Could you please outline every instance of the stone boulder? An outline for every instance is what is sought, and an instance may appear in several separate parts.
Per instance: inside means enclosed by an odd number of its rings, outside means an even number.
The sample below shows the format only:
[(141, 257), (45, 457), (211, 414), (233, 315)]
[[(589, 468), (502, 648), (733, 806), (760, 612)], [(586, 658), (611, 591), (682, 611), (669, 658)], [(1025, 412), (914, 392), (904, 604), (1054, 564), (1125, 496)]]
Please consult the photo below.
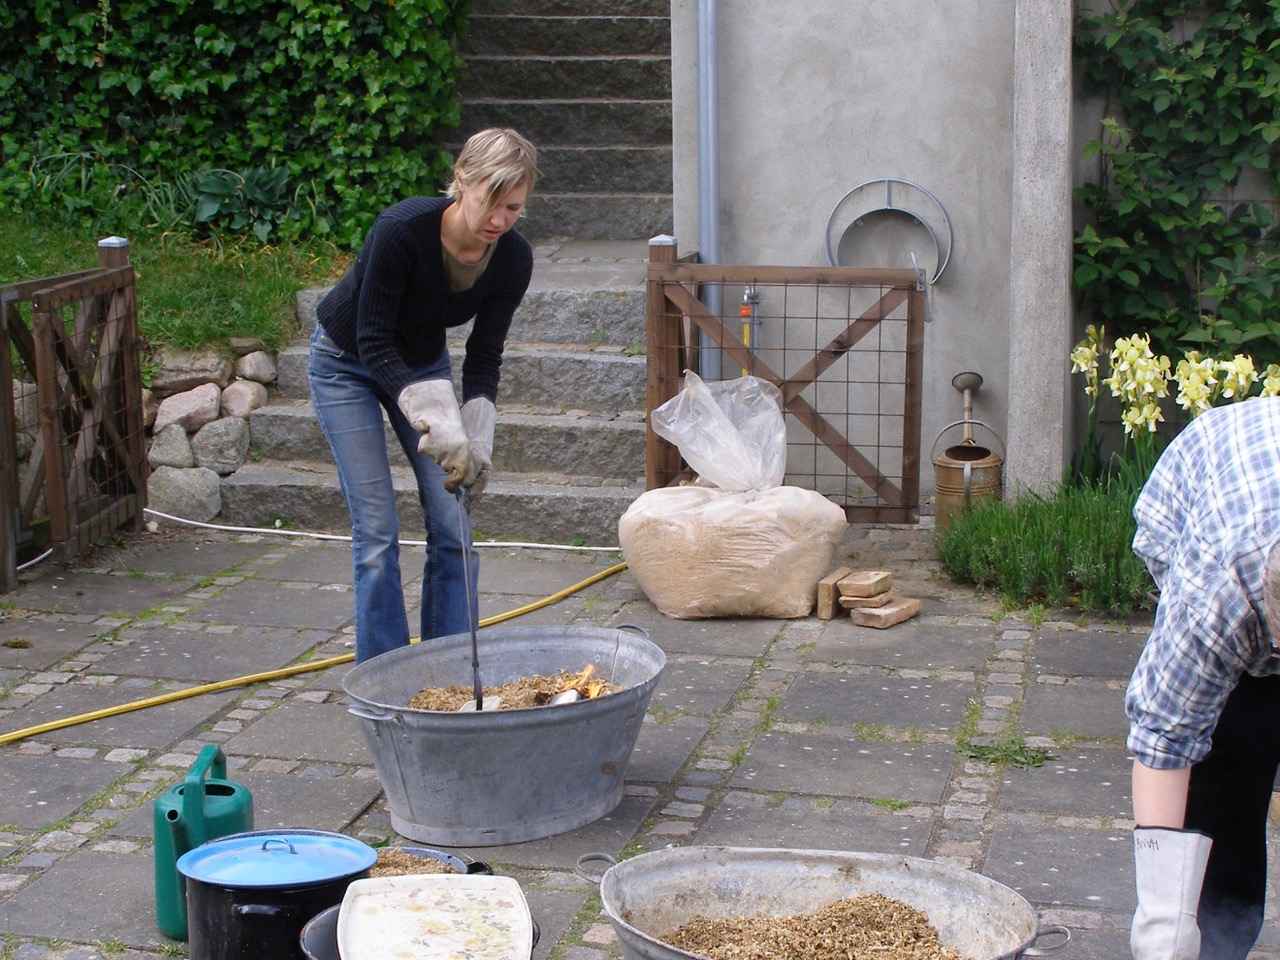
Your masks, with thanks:
[(196, 465), (192, 447), (185, 430), (180, 423), (172, 423), (155, 434), (147, 459), (154, 468), (164, 466), (182, 468), (188, 468)]
[(218, 385), (213, 383), (205, 383), (190, 390), (168, 397), (160, 404), (154, 424), (154, 430), (158, 433), (171, 424), (178, 423), (189, 433), (197, 430), (218, 418), (221, 398), (221, 391)]
[(23, 463), (29, 459), (35, 446), (35, 440), (33, 435), (24, 431), (18, 431), (15, 436), (15, 443), (18, 462)]
[(231, 350), (238, 358), (257, 352), (266, 350), (266, 343), (257, 337), (233, 337), (227, 342)]
[(148, 481), (148, 506), (160, 512), (200, 522), (206, 522), (214, 518), (221, 510), (220, 480), (218, 474), (211, 470), (200, 467), (186, 469), (167, 466), (162, 466), (152, 472)]
[(245, 419), (238, 417), (226, 417), (203, 426), (192, 439), (191, 444), (197, 465), (223, 475), (233, 473), (243, 465), (247, 457), (250, 439), (248, 424)]
[(239, 378), (264, 384), (274, 382), (277, 377), (277, 369), (275, 361), (270, 354), (264, 351), (260, 351), (241, 357), (235, 365), (235, 373)]
[(295, 308), (296, 316), (303, 331), (309, 334), (317, 322), (317, 307), (321, 300), (332, 290), (332, 286), (324, 286), (304, 289), (298, 292), (295, 299)]
[(159, 407), (159, 401), (152, 390), (143, 387), (142, 395), (143, 426), (147, 429), (151, 428), (155, 422)]
[(238, 380), (222, 391), (221, 409), (224, 416), (248, 418), (252, 411), (265, 405), (269, 399), (266, 387), (260, 383), (249, 380)]
[(167, 396), (186, 391), (204, 383), (216, 383), (219, 388), (224, 387), (231, 382), (233, 371), (232, 359), (217, 351), (209, 348), (191, 351), (167, 347), (157, 352), (155, 359), (157, 368), (152, 378), (151, 389), (160, 396)]

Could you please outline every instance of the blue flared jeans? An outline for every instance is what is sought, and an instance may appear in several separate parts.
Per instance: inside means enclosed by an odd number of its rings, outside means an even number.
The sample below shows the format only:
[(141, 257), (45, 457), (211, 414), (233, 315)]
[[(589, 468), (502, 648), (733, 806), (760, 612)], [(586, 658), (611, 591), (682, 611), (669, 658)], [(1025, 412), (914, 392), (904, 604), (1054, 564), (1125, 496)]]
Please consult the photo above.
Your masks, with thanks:
[[(351, 518), (357, 663), (405, 645), (409, 639), (399, 556), (399, 523), (383, 418), (384, 410), (414, 473), (428, 537), (422, 584), (420, 637), (424, 640), (469, 630), (468, 605), (478, 618), (477, 594), (478, 558), (471, 546), (470, 516), (459, 510), (457, 497), (443, 487), (444, 472), (433, 459), (417, 451), (419, 436), (390, 397), (380, 388), (358, 357), (339, 348), (318, 323), (311, 339), (308, 372), (314, 411), (330, 446)], [(415, 381), (451, 378), (451, 363), (447, 348), (433, 363), (411, 368)], [(464, 578), (464, 555), (469, 566), (471, 591), (468, 598)]]

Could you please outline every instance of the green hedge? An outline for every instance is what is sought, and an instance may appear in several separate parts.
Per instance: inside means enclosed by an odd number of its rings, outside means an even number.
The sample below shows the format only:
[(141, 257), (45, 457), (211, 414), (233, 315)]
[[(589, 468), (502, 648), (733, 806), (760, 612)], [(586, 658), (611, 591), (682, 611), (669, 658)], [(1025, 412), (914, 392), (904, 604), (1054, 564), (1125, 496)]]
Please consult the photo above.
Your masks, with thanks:
[(13, 208), (54, 196), (65, 206), (99, 206), (138, 196), (153, 206), (199, 170), (225, 169), (245, 174), (260, 168), (287, 167), (290, 215), (280, 228), (287, 235), (327, 234), (354, 246), (380, 208), (404, 195), (436, 191), (446, 179), (450, 160), (436, 143), (440, 129), (460, 122), (455, 77), (460, 61), (456, 46), (467, 13), (467, 0), (102, 0), (94, 7), (81, 0), (29, 0), (0, 6), (0, 201)]

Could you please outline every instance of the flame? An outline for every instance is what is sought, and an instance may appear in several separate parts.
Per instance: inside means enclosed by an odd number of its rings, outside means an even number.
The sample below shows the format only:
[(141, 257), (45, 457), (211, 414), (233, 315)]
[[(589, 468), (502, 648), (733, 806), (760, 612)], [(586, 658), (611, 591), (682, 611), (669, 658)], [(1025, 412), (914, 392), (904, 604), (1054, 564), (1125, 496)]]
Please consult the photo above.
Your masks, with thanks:
[(588, 664), (582, 670), (567, 681), (560, 692), (571, 690), (576, 690), (583, 699), (595, 699), (605, 692), (607, 685), (607, 681), (592, 678), (595, 670), (594, 665)]

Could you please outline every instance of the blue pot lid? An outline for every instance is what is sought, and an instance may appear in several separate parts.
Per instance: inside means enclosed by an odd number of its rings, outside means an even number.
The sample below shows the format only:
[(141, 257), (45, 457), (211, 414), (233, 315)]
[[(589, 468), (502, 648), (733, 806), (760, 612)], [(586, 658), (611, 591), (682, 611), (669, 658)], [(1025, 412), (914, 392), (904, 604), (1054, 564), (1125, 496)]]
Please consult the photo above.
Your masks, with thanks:
[(223, 887), (264, 889), (317, 885), (360, 873), (372, 867), (377, 859), (376, 851), (363, 842), (341, 834), (313, 831), (261, 831), (232, 835), (209, 842), (182, 855), (175, 866), (188, 879)]

